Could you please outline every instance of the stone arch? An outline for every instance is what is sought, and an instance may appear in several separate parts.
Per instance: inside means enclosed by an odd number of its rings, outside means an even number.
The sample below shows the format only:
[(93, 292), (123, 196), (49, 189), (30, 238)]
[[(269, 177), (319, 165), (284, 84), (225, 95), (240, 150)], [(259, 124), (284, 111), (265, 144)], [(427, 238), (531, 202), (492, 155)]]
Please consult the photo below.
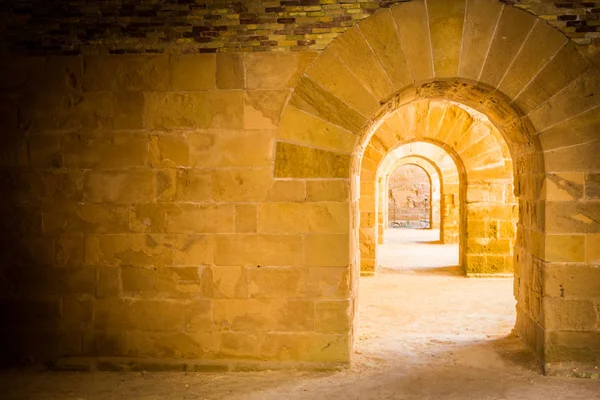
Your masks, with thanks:
[[(392, 179), (400, 180), (402, 175), (407, 176), (407, 174), (414, 176), (412, 197), (404, 196), (404, 205), (398, 207), (394, 207), (392, 215), (388, 211), (388, 222), (395, 213), (398, 208), (402, 215), (395, 217), (393, 223), (401, 227), (399, 220), (409, 228), (428, 229), (432, 229), (433, 219), (433, 210), (432, 206), (433, 190), (433, 186), (432, 177), (426, 169), (415, 163), (404, 163), (391, 172), (386, 180), (381, 178), (378, 182), (380, 188), (378, 196), (379, 200), (378, 219), (378, 243), (381, 244), (381, 227), (382, 223), (381, 216), (385, 212), (382, 203), (386, 197), (388, 205), (390, 199), (398, 199), (392, 190), (400, 191), (401, 187), (399, 186), (392, 187)], [(416, 211), (408, 219), (406, 209), (415, 207)], [(397, 202), (393, 204), (401, 204)]]
[(416, 154), (427, 157), (440, 166), (446, 183), (444, 243), (460, 243), (460, 263), (467, 274), (491, 274), (512, 272), (512, 258), (515, 235), (515, 226), (517, 205), (513, 195), (512, 160), (507, 146), (501, 134), (485, 117), (472, 110), (466, 110), (453, 103), (435, 100), (418, 100), (402, 106), (384, 117), (376, 129), (368, 135), (369, 141), (363, 145), (360, 170), (361, 198), (359, 204), (360, 214), (361, 274), (371, 274), (377, 269), (377, 255), (378, 231), (375, 220), (379, 180), (375, 179), (388, 153), (399, 157)]
[[(415, 100), (441, 99), (462, 104), (484, 114), (504, 138), (511, 153), (520, 214), (515, 252), (515, 295), (518, 301), (516, 332), (528, 343), (548, 372), (559, 371), (567, 363), (589, 364), (600, 361), (600, 332), (596, 316), (586, 311), (599, 303), (598, 284), (589, 286), (600, 279), (596, 260), (600, 229), (600, 211), (597, 192), (600, 168), (600, 136), (600, 96), (593, 96), (600, 88), (600, 71), (581, 55), (573, 43), (542, 20), (495, 0), (416, 0), (379, 11), (339, 36), (312, 64), (298, 82), (283, 112), (277, 135), (274, 177), (292, 179), (351, 180), (352, 195), (347, 204), (351, 215), (349, 265), (354, 289), (360, 256), (357, 251), (358, 207), (358, 175), (368, 141), (387, 115)], [(357, 290), (351, 289), (347, 296), (353, 302)], [(581, 321), (567, 317), (571, 313), (583, 316)], [(351, 318), (347, 334), (352, 332)]]
[[(438, 229), (443, 230), (441, 222), (441, 214), (443, 190), (442, 178), (438, 167), (430, 160), (420, 156), (407, 156), (393, 161), (389, 161), (389, 165), (387, 168), (382, 165), (380, 174), (382, 175), (383, 183), (380, 194), (385, 194), (389, 185), (389, 178), (397, 169), (405, 165), (411, 165), (419, 167), (424, 170), (429, 179), (431, 187), (431, 195), (430, 200), (431, 204), (430, 211), (430, 229)], [(389, 224), (387, 222), (388, 204), (387, 206), (388, 196), (381, 196), (380, 207), (380, 223), (378, 231), (378, 243), (382, 245), (385, 231)]]

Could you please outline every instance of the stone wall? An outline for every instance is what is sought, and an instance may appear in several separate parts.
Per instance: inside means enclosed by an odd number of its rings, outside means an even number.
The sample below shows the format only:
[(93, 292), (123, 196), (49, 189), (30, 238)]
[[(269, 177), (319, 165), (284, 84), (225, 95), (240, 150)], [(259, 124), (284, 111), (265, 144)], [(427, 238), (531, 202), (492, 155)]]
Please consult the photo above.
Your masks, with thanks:
[[(153, 1), (149, 0), (99, 1), (24, 0), (18, 1), (4, 0), (0, 5), (1, 43), (4, 51), (32, 55), (48, 55), (152, 53), (235, 52), (239, 51), (322, 50), (336, 37), (358, 22), (378, 11), (409, 0), (283, 0), (279, 1), (257, 0), (217, 0), (213, 1), (191, 0)], [(591, 46), (585, 50), (593, 57), (598, 57), (600, 2), (586, 1), (504, 0), (508, 3), (541, 17), (578, 43)]]
[(277, 126), (294, 122), (280, 120), (281, 111), (299, 77), (316, 53), (304, 52), (291, 54), (259, 53), (246, 56), (221, 54), (175, 56), (145, 55), (35, 58), (3, 61), (1, 113), (4, 123), (0, 179), (3, 253), (0, 268), (0, 305), (5, 318), (1, 328), (1, 353), (14, 361), (22, 358), (43, 361), (58, 357), (105, 357), (97, 363), (103, 368), (128, 368), (127, 359), (157, 358), (187, 360), (194, 369), (193, 360), (247, 360), (348, 362), (352, 308), (348, 262), (349, 185), (347, 180), (274, 180), (272, 167)]
[[(376, 240), (377, 201), (370, 210), (358, 207), (363, 187), (377, 194), (377, 160), (387, 137), (394, 145), (403, 140), (444, 141), (444, 148), (467, 155), (464, 169), (475, 173), (467, 181), (483, 185), (488, 174), (500, 172), (513, 180), (519, 215), (514, 252), (517, 329), (549, 373), (573, 373), (600, 361), (598, 245), (600, 229), (598, 204), (600, 75), (591, 46), (584, 51), (539, 18), (494, 0), (415, 0), (383, 9), (346, 30), (323, 51), (196, 54), (202, 46), (192, 38), (159, 40), (155, 48), (144, 37), (132, 44), (127, 34), (84, 47), (74, 38), (55, 44), (53, 37), (86, 25), (73, 16), (73, 28), (49, 34), (45, 29), (60, 29), (52, 19), (4, 16), (1, 20), (9, 49), (23, 33), (25, 54), (83, 52), (85, 56), (2, 58), (0, 109), (2, 117), (0, 228), (4, 249), (0, 266), (1, 353), (13, 359), (45, 360), (60, 357), (91, 360), (106, 368), (160, 365), (175, 368), (202, 366), (197, 360), (210, 360), (212, 368), (262, 361), (348, 363), (351, 353), (364, 211)], [(379, 135), (368, 153), (366, 148), (375, 131), (398, 109), (434, 100), (460, 103), (486, 115), (508, 145), (483, 153), (485, 138), (451, 141), (458, 130), (435, 130), (437, 139), (418, 129), (413, 138)], [(483, 206), (477, 216), (486, 222), (513, 217), (517, 207), (497, 207), (490, 213)], [(481, 191), (465, 189), (461, 203), (477, 202)], [(170, 54), (105, 55), (140, 50)], [(32, 7), (41, 12), (59, 3), (47, 2)], [(427, 123), (448, 121), (435, 111)], [(111, 22), (101, 30), (110, 35)], [(507, 243), (498, 235), (492, 243)], [(362, 177), (361, 164), (370, 166)], [(474, 248), (488, 251), (483, 242)]]
[(431, 228), (432, 222), (432, 218), (431, 214), (432, 210), (431, 204), (432, 200), (432, 186), (428, 174), (420, 167), (412, 165), (406, 165), (399, 168), (390, 175), (388, 183), (388, 226), (393, 228), (397, 227), (418, 228)]

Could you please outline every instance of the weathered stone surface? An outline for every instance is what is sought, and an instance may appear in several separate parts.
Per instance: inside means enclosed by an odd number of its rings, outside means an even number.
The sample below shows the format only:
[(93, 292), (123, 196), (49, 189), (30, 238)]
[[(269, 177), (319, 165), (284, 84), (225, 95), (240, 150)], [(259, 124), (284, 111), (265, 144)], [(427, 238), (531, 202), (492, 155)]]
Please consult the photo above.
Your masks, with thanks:
[(279, 122), (282, 112), (284, 106), (291, 94), (289, 90), (247, 90), (244, 95), (244, 127), (248, 129), (275, 129)]
[(179, 234), (175, 235), (171, 235), (167, 238), (173, 240), (173, 264), (177, 266), (206, 266), (215, 264), (215, 255), (216, 247), (214, 235), (192, 234)]
[(267, 266), (298, 266), (302, 264), (303, 260), (303, 243), (301, 235), (285, 235), (285, 236), (274, 234), (269, 235), (261, 234), (257, 235), (249, 234), (238, 234), (236, 235), (219, 235), (215, 238), (216, 244), (216, 262), (218, 265)]
[(165, 56), (143, 55), (121, 55), (119, 56), (94, 56), (84, 57), (84, 89), (94, 91), (133, 91), (156, 90), (169, 90), (169, 57)]
[(319, 117), (352, 132), (359, 132), (366, 123), (366, 118), (357, 111), (351, 108), (339, 99), (321, 87), (311, 79), (303, 77), (300, 80), (290, 99), (289, 104), (299, 109)]
[(173, 265), (173, 251), (172, 246), (168, 239), (165, 235), (137, 234), (119, 234), (117, 235), (88, 235), (85, 239), (85, 260), (87, 264), (111, 266), (150, 266)]
[(431, 43), (430, 33), (425, 2), (421, 1), (414, 1), (403, 4), (401, 7), (395, 7), (391, 9), (392, 14), (398, 30), (402, 47), (406, 56), (407, 62), (412, 72), (414, 80), (418, 82), (424, 80), (434, 77), (433, 62), (430, 46), (426, 45)]
[(256, 205), (250, 204), (246, 205), (236, 205), (235, 210), (235, 227), (236, 233), (257, 233), (257, 209)]
[(86, 201), (95, 202), (119, 203), (140, 202), (146, 202), (153, 201), (155, 197), (155, 174), (149, 170), (129, 170), (127, 171), (87, 171), (84, 176), (84, 188)]
[(258, 231), (261, 233), (291, 233), (295, 234), (306, 233), (347, 233), (349, 225), (349, 208), (347, 203), (322, 202), (320, 203), (264, 203), (259, 206), (258, 211)]
[(350, 187), (348, 180), (327, 180), (323, 181), (306, 181), (306, 201), (347, 201), (349, 197)]
[(359, 28), (380, 62), (396, 90), (402, 89), (413, 81), (412, 73), (407, 63), (397, 30), (390, 11), (386, 10), (382, 10), (360, 24)]
[(341, 235), (307, 235), (305, 238), (305, 262), (307, 266), (336, 267), (348, 266), (350, 253), (349, 248), (349, 237), (346, 233)]
[(556, 54), (558, 50), (564, 46), (567, 40), (561, 33), (548, 24), (539, 20), (534, 26), (518, 53), (499, 85), (499, 89), (510, 98), (515, 98), (520, 92)]
[(475, 81), (479, 79), (498, 19), (502, 10), (502, 5), (498, 2), (490, 2), (486, 0), (467, 0), (462, 47), (460, 59), (459, 76)]
[(492, 87), (497, 87), (517, 53), (521, 45), (529, 33), (536, 21), (534, 17), (523, 11), (510, 7), (504, 7), (497, 25), (481, 75), (479, 80)]
[(248, 89), (269, 89), (274, 88), (278, 89), (283, 88), (294, 87), (300, 77), (318, 54), (314, 52), (297, 52), (292, 54), (274, 53), (254, 53), (246, 55), (245, 61), (246, 81)]
[(218, 89), (240, 89), (245, 88), (245, 81), (246, 81), (242, 54), (236, 54), (221, 53), (217, 55), (216, 62), (216, 83)]
[[(377, 100), (389, 98), (395, 90), (389, 77), (377, 58), (358, 27), (353, 27), (331, 44), (329, 48), (339, 59), (345, 66), (351, 66), (351, 71), (362, 84)], [(316, 63), (320, 62), (317, 59)]]
[(345, 333), (350, 330), (351, 316), (352, 315), (350, 302), (346, 300), (341, 300), (337, 301), (319, 301), (315, 303), (315, 311), (316, 315), (315, 324), (315, 331), (321, 333)]
[(123, 134), (71, 134), (65, 135), (62, 139), (62, 146), (64, 154), (65, 166), (69, 167), (82, 168), (107, 169), (137, 167), (145, 166), (148, 159), (148, 141), (147, 136), (133, 133)]
[(277, 139), (288, 140), (297, 143), (305, 144), (347, 153), (351, 153), (354, 149), (357, 139), (356, 135), (327, 121), (290, 106), (288, 106), (283, 114), (278, 128), (277, 135)]
[(190, 133), (187, 138), (190, 151), (190, 164), (194, 166), (203, 167), (265, 167), (271, 165), (272, 159), (275, 132), (270, 130), (246, 130), (242, 131), (221, 130), (217, 131), (203, 131), (196, 133)]
[(434, 1), (428, 2), (427, 7), (431, 39), (432, 53), (434, 65), (434, 72), (436, 77), (454, 77), (458, 76), (459, 62), (461, 51), (463, 28), (465, 17), (466, 2), (463, 0), (451, 0), (449, 1)]
[[(370, 93), (363, 83), (359, 82), (351, 70), (332, 52), (324, 52), (319, 56), (308, 70), (306, 75), (318, 85), (359, 113), (367, 118), (374, 114), (379, 106), (379, 98), (374, 94)], [(353, 82), (353, 84), (348, 84), (348, 82)]]
[(242, 169), (236, 170), (220, 170), (212, 174), (212, 198), (218, 202), (231, 201), (243, 202), (264, 201), (267, 197), (273, 185), (272, 176), (272, 169), (258, 169), (246, 170)]
[(566, 44), (538, 74), (517, 97), (512, 103), (526, 114), (534, 110), (541, 104), (565, 87), (571, 82), (585, 71), (589, 64), (585, 58), (579, 52), (575, 46), (571, 44)]
[(350, 160), (350, 156), (318, 149), (295, 145), (278, 141), (276, 150), (275, 167), (275, 178), (345, 178), (349, 176)]
[(144, 125), (144, 113), (145, 107), (144, 96), (142, 92), (116, 92), (113, 96), (113, 109), (114, 114), (113, 127), (117, 130), (128, 130), (143, 129)]
[(544, 260), (551, 262), (585, 262), (585, 235), (545, 235), (545, 255)]
[(216, 55), (212, 54), (197, 54), (193, 55), (171, 56), (169, 61), (170, 85), (170, 89), (175, 90), (210, 90), (216, 88)]
[(86, 203), (72, 206), (68, 206), (58, 210), (48, 210), (42, 212), (42, 232), (49, 233), (65, 234), (76, 233), (118, 233), (127, 232), (129, 222), (128, 220), (129, 210), (128, 206), (122, 205), (113, 205)]
[(600, 129), (600, 113), (596, 107), (582, 113), (573, 118), (561, 122), (541, 132), (539, 136), (542, 147), (545, 151), (553, 150), (574, 145), (593, 141), (597, 136), (598, 129)]
[(167, 232), (172, 233), (230, 233), (234, 231), (234, 208), (232, 204), (212, 205), (190, 204), (181, 204), (177, 206), (169, 208), (166, 215)]
[(208, 267), (209, 266), (200, 268), (202, 287), (202, 296), (210, 298), (223, 298), (234, 299), (249, 298), (247, 268), (238, 266), (226, 266)]
[(145, 126), (150, 129), (183, 129), (196, 128), (200, 129), (217, 128), (243, 128), (243, 93), (239, 91), (224, 91), (206, 91), (190, 92), (186, 91), (172, 92), (145, 92)]

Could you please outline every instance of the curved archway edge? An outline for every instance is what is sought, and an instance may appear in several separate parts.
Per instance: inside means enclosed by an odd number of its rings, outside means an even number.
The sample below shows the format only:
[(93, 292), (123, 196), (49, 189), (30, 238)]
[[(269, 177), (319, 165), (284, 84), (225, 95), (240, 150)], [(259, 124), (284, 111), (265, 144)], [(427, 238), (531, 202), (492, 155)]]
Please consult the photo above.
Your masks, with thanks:
[[(563, 373), (565, 365), (589, 365), (600, 361), (600, 331), (597, 317), (585, 313), (586, 307), (599, 303), (600, 292), (589, 285), (590, 276), (598, 277), (593, 257), (594, 235), (600, 234), (599, 209), (592, 196), (562, 189), (565, 183), (580, 186), (581, 179), (599, 174), (600, 161), (596, 155), (600, 150), (598, 109), (600, 98), (592, 94), (600, 88), (600, 72), (582, 57), (573, 44), (543, 21), (493, 0), (471, 1), (451, 1), (431, 0), (405, 3), (377, 13), (343, 34), (313, 62), (301, 78), (284, 110), (278, 130), (274, 170), (275, 178), (300, 179), (351, 179), (353, 193), (348, 202), (349, 210), (355, 210), (358, 193), (355, 183), (366, 144), (384, 116), (404, 105), (419, 99), (442, 99), (466, 105), (486, 115), (506, 140), (514, 162), (515, 190), (521, 209), (515, 260), (515, 294), (518, 300), (517, 332), (529, 345), (549, 373)], [(355, 235), (351, 233), (349, 268), (355, 270), (358, 260)], [(350, 232), (354, 232), (359, 220), (357, 211), (351, 211)], [(570, 320), (568, 313), (588, 315), (582, 323)], [(567, 297), (562, 296), (562, 281), (568, 277), (570, 283)], [(572, 252), (559, 243), (579, 243)], [(496, 21), (497, 29), (489, 29), (490, 21)], [(357, 287), (355, 272), (351, 287)], [(355, 301), (353, 289), (348, 297)]]

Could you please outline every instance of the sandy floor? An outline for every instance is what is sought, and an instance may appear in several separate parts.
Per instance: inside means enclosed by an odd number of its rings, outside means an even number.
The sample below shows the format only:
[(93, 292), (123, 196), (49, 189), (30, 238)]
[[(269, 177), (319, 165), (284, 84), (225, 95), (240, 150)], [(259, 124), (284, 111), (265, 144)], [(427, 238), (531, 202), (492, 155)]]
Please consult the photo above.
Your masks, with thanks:
[(260, 400), (307, 399), (374, 399), (489, 400), (493, 399), (518, 400), (522, 399), (577, 400), (600, 399), (600, 381), (545, 377), (540, 374), (531, 356), (516, 339), (509, 337), (515, 316), (511, 279), (471, 279), (460, 276), (456, 263), (458, 250), (456, 246), (435, 244), (437, 231), (416, 231), (395, 229), (389, 231), (386, 245), (381, 246), (381, 271), (376, 277), (362, 278), (360, 290), (361, 309), (356, 350), (351, 368), (340, 372), (269, 371), (252, 373), (36, 373), (0, 373), (0, 399), (21, 400), (29, 399), (100, 400), (125, 399), (145, 400), (166, 399), (237, 399)]

